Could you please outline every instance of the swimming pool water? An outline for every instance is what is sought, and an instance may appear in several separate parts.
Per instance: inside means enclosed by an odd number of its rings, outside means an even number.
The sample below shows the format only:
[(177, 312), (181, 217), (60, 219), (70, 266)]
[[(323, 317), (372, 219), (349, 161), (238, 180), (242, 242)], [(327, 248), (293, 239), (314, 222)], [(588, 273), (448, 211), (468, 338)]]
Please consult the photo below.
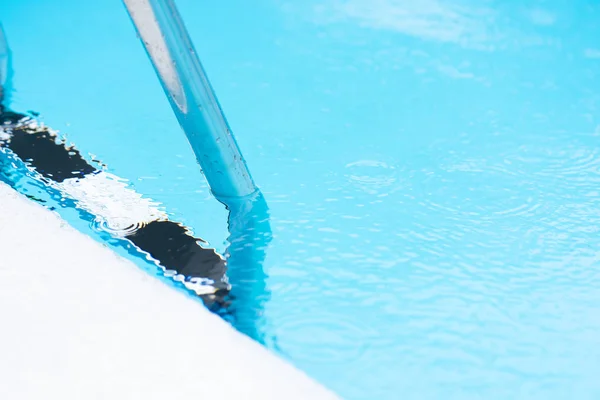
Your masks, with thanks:
[[(253, 332), (271, 348), (347, 399), (447, 398), (597, 398), (600, 394), (599, 284), (600, 124), (600, 28), (600, 5), (589, 1), (506, 2), (377, 0), (231, 1), (216, 4), (179, 0), (178, 4), (252, 173), (268, 202), (272, 234), (261, 271), (242, 281), (252, 299), (242, 331)], [(0, 4), (0, 15), (15, 55), (14, 109), (39, 111), (49, 125), (64, 132), (85, 153), (93, 153), (116, 174), (131, 181), (136, 190), (155, 199), (219, 250), (227, 249), (227, 212), (210, 194), (121, 4), (112, 1), (95, 4), (65, 0), (59, 4), (24, 1)]]

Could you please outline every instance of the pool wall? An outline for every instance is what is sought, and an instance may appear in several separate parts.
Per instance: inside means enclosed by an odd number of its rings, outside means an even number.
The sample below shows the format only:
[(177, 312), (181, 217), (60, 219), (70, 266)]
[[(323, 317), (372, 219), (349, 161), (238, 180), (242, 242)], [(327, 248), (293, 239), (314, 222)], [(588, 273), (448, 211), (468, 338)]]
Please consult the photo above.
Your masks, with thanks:
[(335, 399), (335, 395), (234, 329), (183, 293), (146, 274), (134, 264), (70, 226), (55, 213), (31, 201), (0, 182), (0, 312), (3, 328), (0, 332), (0, 351), (3, 361), (0, 365), (0, 391), (9, 398), (142, 398), (147, 399), (195, 397), (282, 399)]

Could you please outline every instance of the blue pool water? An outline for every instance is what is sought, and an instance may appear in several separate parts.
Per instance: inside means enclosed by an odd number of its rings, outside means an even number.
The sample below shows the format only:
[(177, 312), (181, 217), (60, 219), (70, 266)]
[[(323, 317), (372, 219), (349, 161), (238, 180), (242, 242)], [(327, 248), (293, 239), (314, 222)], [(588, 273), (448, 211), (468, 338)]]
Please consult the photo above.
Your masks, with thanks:
[[(268, 203), (273, 237), (260, 270), (237, 282), (249, 292), (245, 321), (237, 328), (252, 335), (346, 399), (504, 398), (591, 399), (600, 397), (600, 313), (600, 259), (598, 234), (600, 195), (600, 4), (592, 1), (563, 1), (385, 0), (231, 1), (215, 3), (178, 0), (178, 4), (248, 164)], [(227, 211), (211, 197), (183, 133), (179, 128), (122, 5), (118, 1), (96, 3), (67, 0), (48, 2), (2, 2), (0, 16), (15, 54), (14, 109), (40, 111), (46, 123), (66, 134), (85, 153), (93, 153), (140, 192), (164, 204), (171, 214), (223, 252), (227, 246)]]

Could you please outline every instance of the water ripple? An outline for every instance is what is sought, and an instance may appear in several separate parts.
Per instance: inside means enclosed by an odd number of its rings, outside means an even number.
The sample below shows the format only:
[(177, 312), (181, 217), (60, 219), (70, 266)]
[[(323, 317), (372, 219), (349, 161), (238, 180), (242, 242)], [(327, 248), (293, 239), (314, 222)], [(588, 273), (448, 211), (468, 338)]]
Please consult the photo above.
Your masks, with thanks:
[(372, 160), (361, 160), (350, 163), (345, 166), (347, 170), (345, 175), (347, 180), (355, 187), (368, 193), (375, 194), (381, 190), (395, 185), (398, 180), (397, 169), (393, 166), (382, 161)]
[(130, 226), (128, 218), (126, 223), (124, 223), (118, 219), (112, 219), (109, 221), (106, 219), (101, 217), (97, 217), (91, 221), (90, 226), (93, 230), (100, 232), (105, 232), (115, 237), (125, 237), (130, 235), (134, 233), (145, 225), (144, 223), (137, 223)]
[(293, 354), (296, 361), (330, 365), (337, 364), (355, 363), (360, 361), (368, 350), (372, 340), (376, 335), (374, 329), (367, 326), (354, 319), (325, 311), (312, 311), (305, 313), (292, 312), (277, 319), (277, 324), (273, 329), (278, 341), (278, 347), (285, 354)]

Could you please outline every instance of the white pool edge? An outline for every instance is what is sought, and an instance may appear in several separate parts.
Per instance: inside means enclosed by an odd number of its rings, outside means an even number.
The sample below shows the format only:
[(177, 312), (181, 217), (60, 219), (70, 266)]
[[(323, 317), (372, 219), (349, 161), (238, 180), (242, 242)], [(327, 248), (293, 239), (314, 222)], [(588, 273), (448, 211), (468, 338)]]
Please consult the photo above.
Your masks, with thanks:
[(0, 392), (3, 398), (18, 399), (49, 398), (74, 399), (160, 399), (199, 398), (240, 399), (334, 399), (338, 397), (289, 364), (239, 332), (184, 294), (144, 272), (133, 263), (119, 256), (106, 246), (77, 231), (55, 213), (29, 200), (0, 182), (0, 326)]

